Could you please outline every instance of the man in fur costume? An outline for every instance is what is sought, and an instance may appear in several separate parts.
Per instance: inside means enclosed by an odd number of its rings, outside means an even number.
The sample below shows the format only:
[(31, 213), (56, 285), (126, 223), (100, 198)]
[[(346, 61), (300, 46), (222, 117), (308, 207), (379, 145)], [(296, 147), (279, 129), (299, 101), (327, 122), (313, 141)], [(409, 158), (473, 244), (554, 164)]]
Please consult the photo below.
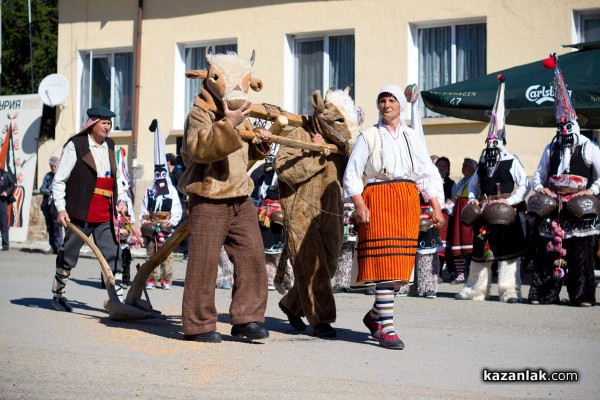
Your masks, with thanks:
[(269, 337), (268, 330), (258, 324), (264, 322), (267, 297), (267, 281), (265, 272), (263, 247), (257, 219), (257, 210), (249, 196), (253, 188), (253, 183), (247, 172), (255, 160), (264, 158), (270, 148), (266, 141), (270, 139), (270, 132), (260, 128), (255, 129), (256, 138), (252, 141), (241, 140), (239, 130), (252, 128), (245, 118), (251, 113), (247, 93), (250, 88), (259, 92), (263, 83), (251, 76), (254, 54), (249, 61), (233, 53), (212, 55), (207, 49), (206, 57), (209, 69), (188, 72), (186, 76), (204, 79), (198, 95), (186, 121), (181, 152), (186, 168), (178, 189), (189, 196), (189, 216), (191, 225), (188, 260), (182, 307), (183, 331), (186, 339), (204, 342), (220, 342), (223, 336), (216, 331), (217, 313), (214, 296), (220, 250), (223, 245), (234, 266), (234, 278), (230, 316), (232, 336), (245, 337), (253, 341)]
[(483, 300), (488, 298), (490, 292), (493, 262), (498, 261), (498, 289), (500, 301), (508, 303), (519, 303), (521, 296), (520, 257), (525, 253), (526, 245), (523, 229), (519, 215), (515, 210), (519, 205), (524, 206), (523, 200), (531, 188), (526, 172), (517, 157), (506, 150), (505, 143), (504, 75), (499, 75), (499, 88), (488, 132), (487, 146), (479, 162), (477, 176), (480, 193), (479, 200), (471, 200), (471, 204), (482, 205), (484, 211), (474, 224), (473, 250), (471, 268), (468, 280), (461, 292), (456, 295), (457, 300)]
[(533, 187), (536, 192), (555, 198), (559, 205), (554, 211), (539, 221), (539, 250), (529, 295), (530, 304), (558, 304), (560, 291), (565, 280), (570, 301), (573, 306), (589, 307), (596, 303), (594, 270), (595, 266), (595, 256), (600, 230), (597, 205), (593, 207), (597, 211), (582, 215), (579, 201), (584, 199), (590, 205), (597, 204), (597, 197), (600, 192), (600, 150), (597, 145), (581, 134), (576, 113), (572, 106), (558, 62), (555, 54), (544, 61), (544, 66), (554, 71), (555, 113), (558, 128), (556, 136), (545, 148), (533, 179)]
[(344, 209), (341, 194), (341, 181), (354, 138), (358, 135), (358, 112), (347, 90), (329, 90), (323, 100), (320, 90), (312, 94), (313, 116), (308, 118), (302, 126), (292, 131), (289, 137), (307, 142), (322, 143), (326, 142), (333, 143), (339, 147), (339, 153), (327, 155), (281, 145), (275, 161), (279, 182), (280, 199), (287, 236), (287, 246), (294, 273), (294, 286), (280, 301), (279, 306), (287, 316), (291, 325), (297, 330), (304, 330), (306, 326), (301, 317), (306, 317), (316, 337), (331, 338), (336, 336), (336, 330), (330, 325), (336, 321), (336, 309), (331, 282), (337, 268), (338, 258), (344, 235), (343, 217)]

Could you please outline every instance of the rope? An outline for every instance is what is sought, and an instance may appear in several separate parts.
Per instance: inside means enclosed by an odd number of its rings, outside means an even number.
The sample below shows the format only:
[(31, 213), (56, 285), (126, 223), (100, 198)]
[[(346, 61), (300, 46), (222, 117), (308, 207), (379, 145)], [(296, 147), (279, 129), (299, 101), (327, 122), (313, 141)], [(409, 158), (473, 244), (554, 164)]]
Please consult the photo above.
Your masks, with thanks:
[(290, 184), (283, 179), (279, 173), (279, 171), (277, 171), (278, 177), (278, 179), (282, 181), (284, 183), (294, 192), (295, 196), (296, 196), (305, 201), (308, 205), (314, 209), (315, 209), (322, 213), (342, 218), (344, 218), (344, 215), (342, 214), (333, 213), (322, 209), (320, 207), (313, 205), (310, 201), (306, 199), (298, 193), (298, 191)]

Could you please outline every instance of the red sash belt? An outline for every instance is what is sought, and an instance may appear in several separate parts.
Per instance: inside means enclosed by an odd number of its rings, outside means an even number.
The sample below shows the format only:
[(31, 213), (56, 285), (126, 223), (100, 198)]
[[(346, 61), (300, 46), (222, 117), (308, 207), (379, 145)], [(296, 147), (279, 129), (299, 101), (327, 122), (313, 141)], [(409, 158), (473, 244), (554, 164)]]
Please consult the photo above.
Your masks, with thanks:
[(95, 189), (88, 212), (87, 222), (94, 223), (100, 223), (109, 221), (111, 218), (111, 203), (114, 178), (103, 178), (97, 177)]

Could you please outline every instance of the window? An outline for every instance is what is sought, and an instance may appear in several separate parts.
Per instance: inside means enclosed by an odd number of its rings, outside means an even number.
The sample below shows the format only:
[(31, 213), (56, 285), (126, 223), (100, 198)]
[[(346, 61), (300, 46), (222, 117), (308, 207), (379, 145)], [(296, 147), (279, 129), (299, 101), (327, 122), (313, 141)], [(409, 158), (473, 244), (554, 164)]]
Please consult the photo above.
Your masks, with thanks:
[[(186, 71), (196, 69), (207, 69), (208, 67), (205, 56), (206, 46), (200, 47), (189, 47), (184, 49), (184, 58)], [(195, 98), (198, 94), (202, 83), (202, 79), (186, 79), (185, 84), (185, 97), (184, 118), (188, 114), (192, 107)], [(215, 53), (225, 54), (229, 51), (237, 52), (237, 44), (224, 44), (215, 46), (212, 52)]]
[[(421, 90), (427, 90), (484, 75), (486, 71), (486, 23), (480, 23), (426, 28), (418, 28), (417, 33), (417, 38), (416, 42), (418, 54), (418, 85)], [(421, 101), (421, 113), (426, 117), (436, 117), (440, 115), (425, 108)]]
[(583, 12), (575, 14), (575, 22), (577, 34), (577, 40), (579, 43), (588, 42), (600, 41), (600, 11), (594, 11), (596, 12), (589, 11), (591, 12)]
[(103, 106), (110, 109), (116, 114), (113, 123), (113, 130), (132, 130), (134, 81), (133, 76), (133, 52), (101, 54), (90, 52), (83, 55), (84, 61), (81, 83), (81, 127), (85, 124), (87, 118), (86, 109), (95, 106)]
[[(295, 39), (293, 45), (295, 84), (294, 108), (298, 114), (312, 114), (311, 95), (316, 90), (321, 90), (323, 94), (331, 87), (343, 89), (350, 84), (354, 85), (354, 62), (355, 48), (354, 35), (341, 35), (313, 38)], [(354, 98), (354, 86), (349, 94)]]

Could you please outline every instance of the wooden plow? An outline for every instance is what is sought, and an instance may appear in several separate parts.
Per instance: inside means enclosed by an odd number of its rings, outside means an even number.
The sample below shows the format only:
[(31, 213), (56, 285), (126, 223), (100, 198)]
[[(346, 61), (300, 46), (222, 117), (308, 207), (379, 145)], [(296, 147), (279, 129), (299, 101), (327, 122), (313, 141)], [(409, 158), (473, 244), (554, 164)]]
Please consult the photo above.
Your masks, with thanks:
[[(102, 273), (104, 277), (109, 298), (104, 303), (104, 307), (109, 313), (109, 318), (115, 320), (135, 320), (161, 317), (161, 312), (154, 310), (148, 298), (144, 301), (141, 297), (145, 290), (146, 281), (154, 269), (169, 256), (180, 243), (190, 233), (190, 220), (186, 218), (166, 240), (152, 257), (139, 266), (135, 276), (127, 293), (125, 300), (121, 303), (116, 293), (114, 276), (104, 258), (92, 241), (73, 225), (69, 223), (69, 227), (75, 231), (93, 251), (101, 265)], [(334, 144), (321, 144), (305, 142), (280, 135), (287, 126), (298, 127), (302, 125), (307, 116), (298, 115), (287, 112), (275, 106), (257, 104), (252, 106), (250, 117), (268, 120), (272, 123), (269, 130), (273, 135), (269, 142), (319, 152), (327, 155), (331, 153), (338, 153), (339, 149)], [(242, 138), (252, 140), (256, 139), (255, 132), (243, 129), (240, 133)]]

